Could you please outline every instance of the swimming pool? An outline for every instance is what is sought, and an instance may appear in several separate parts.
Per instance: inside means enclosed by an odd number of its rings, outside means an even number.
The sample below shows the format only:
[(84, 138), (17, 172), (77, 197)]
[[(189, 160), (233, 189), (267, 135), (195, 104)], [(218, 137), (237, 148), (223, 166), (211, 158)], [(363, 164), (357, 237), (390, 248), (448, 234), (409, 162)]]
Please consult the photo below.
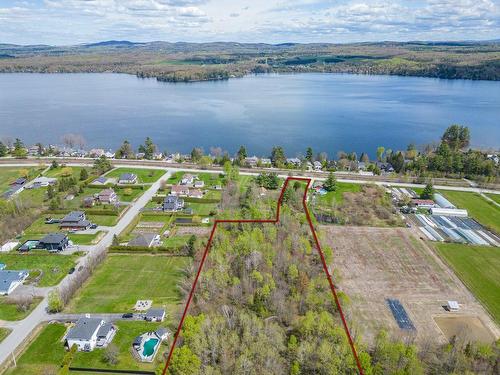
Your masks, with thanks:
[(149, 357), (153, 355), (155, 351), (155, 349), (159, 342), (159, 339), (155, 338), (149, 338), (144, 344), (143, 351), (142, 353), (143, 357)]

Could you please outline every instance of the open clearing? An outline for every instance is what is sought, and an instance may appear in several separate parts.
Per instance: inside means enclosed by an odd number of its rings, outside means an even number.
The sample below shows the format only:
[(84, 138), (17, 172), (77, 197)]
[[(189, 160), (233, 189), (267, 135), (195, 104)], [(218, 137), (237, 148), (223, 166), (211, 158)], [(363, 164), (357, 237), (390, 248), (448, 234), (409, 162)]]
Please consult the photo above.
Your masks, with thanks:
[(126, 168), (117, 168), (112, 170), (104, 175), (108, 178), (119, 178), (121, 174), (128, 173), (132, 173), (136, 175), (139, 183), (151, 183), (155, 182), (162, 176), (167, 172), (161, 169), (152, 169), (130, 168)]
[(442, 316), (443, 317), (435, 317), (434, 320), (448, 340), (451, 340), (455, 335), (472, 341), (493, 342), (495, 339), (489, 330), (487, 330), (480, 320), (476, 317), (472, 317), (450, 316), (446, 317)]
[(122, 313), (131, 311), (137, 300), (152, 299), (154, 306), (165, 306), (168, 313), (170, 314), (179, 301), (178, 283), (182, 275), (182, 270), (189, 262), (189, 258), (183, 257), (152, 256), (148, 255), (128, 255), (110, 255), (96, 271), (89, 281), (82, 288), (73, 299), (67, 309), (72, 312), (91, 313)]
[(446, 261), (464, 283), (485, 306), (492, 315), (498, 324), (500, 324), (500, 252), (498, 248), (487, 246), (475, 246), (460, 244), (437, 243), (436, 245), (439, 253)]
[[(453, 273), (411, 229), (403, 228), (380, 228), (358, 227), (321, 226), (322, 243), (332, 246), (334, 254), (334, 278), (338, 285), (351, 299), (352, 305), (350, 309), (354, 319), (356, 328), (360, 329), (367, 342), (371, 342), (380, 328), (385, 328), (395, 335), (414, 335), (413, 331), (403, 331), (398, 326), (386, 303), (387, 298), (399, 299), (416, 328), (416, 339), (421, 342), (427, 340), (445, 342), (446, 338), (435, 322), (434, 318), (444, 316), (477, 317), (487, 330), (491, 330), (494, 336), (500, 336), (499, 329), (482, 307)], [(461, 306), (460, 312), (448, 313), (443, 307), (448, 300), (457, 300)]]

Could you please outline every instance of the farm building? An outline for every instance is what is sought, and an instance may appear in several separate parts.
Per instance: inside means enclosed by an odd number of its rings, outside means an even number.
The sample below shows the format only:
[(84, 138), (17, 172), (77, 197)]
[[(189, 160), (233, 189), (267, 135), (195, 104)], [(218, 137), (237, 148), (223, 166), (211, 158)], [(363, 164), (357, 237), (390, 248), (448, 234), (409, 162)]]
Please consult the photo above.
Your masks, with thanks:
[(466, 209), (446, 208), (434, 207), (430, 208), (431, 215), (448, 216), (468, 217), (468, 213)]
[(438, 193), (435, 193), (434, 195), (434, 199), (438, 206), (442, 208), (456, 209), (455, 208), (457, 207), (450, 202), (442, 195)]

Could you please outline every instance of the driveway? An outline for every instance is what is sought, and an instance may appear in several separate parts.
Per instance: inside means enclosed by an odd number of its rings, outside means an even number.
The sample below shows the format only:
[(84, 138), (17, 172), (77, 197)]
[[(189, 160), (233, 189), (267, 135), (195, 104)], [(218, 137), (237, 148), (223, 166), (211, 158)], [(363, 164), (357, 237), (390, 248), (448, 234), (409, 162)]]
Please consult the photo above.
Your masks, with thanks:
[[(11, 357), (12, 353), (18, 348), (38, 325), (44, 322), (52, 320), (60, 314), (51, 315), (47, 313), (48, 300), (47, 295), (51, 290), (58, 287), (43, 288), (44, 298), (36, 308), (23, 320), (16, 322), (8, 322), (0, 321), (0, 326), (9, 327), (12, 331), (0, 344), (0, 363), (4, 362)], [(160, 187), (161, 181), (169, 178), (171, 172), (167, 171), (159, 180), (152, 184), (146, 192), (134, 202), (114, 227), (110, 227), (108, 231), (98, 244), (90, 246), (79, 246), (80, 250), (87, 250), (86, 255), (81, 258), (76, 268), (80, 266), (85, 266), (89, 261), (103, 253), (112, 244), (113, 236), (118, 235), (131, 223), (134, 218), (156, 193)], [(78, 272), (66, 276), (58, 286), (63, 286), (71, 281)]]

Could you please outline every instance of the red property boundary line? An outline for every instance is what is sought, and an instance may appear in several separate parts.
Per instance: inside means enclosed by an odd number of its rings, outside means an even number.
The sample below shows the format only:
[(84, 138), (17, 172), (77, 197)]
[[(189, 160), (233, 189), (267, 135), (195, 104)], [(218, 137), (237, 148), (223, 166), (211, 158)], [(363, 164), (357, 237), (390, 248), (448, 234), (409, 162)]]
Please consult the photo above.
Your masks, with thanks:
[(191, 302), (204, 264), (206, 260), (218, 224), (229, 223), (271, 223), (275, 224), (279, 222), (280, 218), (280, 210), (284, 194), (290, 180), (307, 182), (302, 201), (309, 226), (313, 235), (317, 250), (320, 256), (323, 268), (330, 286), (331, 291), (341, 318), (343, 326), (347, 336), (360, 375), (364, 375), (362, 367), (351, 335), (338, 297), (337, 292), (328, 269), (324, 255), (306, 204), (307, 195), (311, 181), (311, 178), (288, 177), (285, 181), (279, 197), (275, 219), (251, 220), (215, 220), (208, 242), (205, 249), (193, 284), (189, 295), (171, 347), (167, 359), (166, 364), (161, 375), (165, 375), (170, 364), (173, 353), (175, 347)]

